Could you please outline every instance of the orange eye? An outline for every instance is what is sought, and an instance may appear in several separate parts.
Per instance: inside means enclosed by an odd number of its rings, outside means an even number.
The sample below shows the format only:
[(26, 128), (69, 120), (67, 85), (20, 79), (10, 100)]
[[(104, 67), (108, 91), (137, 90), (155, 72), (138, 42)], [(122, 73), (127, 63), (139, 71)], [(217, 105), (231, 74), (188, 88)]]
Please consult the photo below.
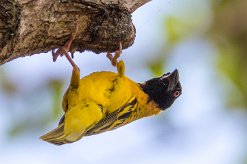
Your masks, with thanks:
[(180, 92), (179, 91), (175, 91), (173, 94), (174, 97), (178, 97), (180, 94)]

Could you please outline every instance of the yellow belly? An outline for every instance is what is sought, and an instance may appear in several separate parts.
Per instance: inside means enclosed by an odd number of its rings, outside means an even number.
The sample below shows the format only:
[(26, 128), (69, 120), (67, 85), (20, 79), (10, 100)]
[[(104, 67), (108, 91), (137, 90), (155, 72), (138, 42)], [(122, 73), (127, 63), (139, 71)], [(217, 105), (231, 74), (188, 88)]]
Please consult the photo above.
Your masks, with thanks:
[(134, 90), (139, 89), (136, 83), (132, 81), (126, 77), (119, 77), (118, 74), (111, 72), (95, 72), (81, 79), (80, 82), (78, 90), (78, 97), (79, 101), (87, 100), (90, 99), (103, 106), (107, 109), (106, 113), (110, 113), (114, 111), (119, 108), (129, 100), (135, 93), (133, 93), (133, 88), (135, 88)]

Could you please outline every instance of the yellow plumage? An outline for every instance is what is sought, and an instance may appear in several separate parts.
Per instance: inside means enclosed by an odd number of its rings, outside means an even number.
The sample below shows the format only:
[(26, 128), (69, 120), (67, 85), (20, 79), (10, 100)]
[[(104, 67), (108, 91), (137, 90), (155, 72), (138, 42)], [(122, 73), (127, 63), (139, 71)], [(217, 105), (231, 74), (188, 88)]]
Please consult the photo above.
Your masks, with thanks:
[[(122, 126), (139, 118), (159, 113), (160, 109), (153, 102), (147, 103), (148, 97), (135, 82), (131, 80), (124, 75), (124, 65), (123, 61), (120, 61), (117, 66), (119, 73), (109, 72), (95, 72), (81, 79), (78, 78), (79, 71), (73, 71), (70, 85), (63, 99), (63, 106), (65, 113), (65, 117), (63, 122), (56, 129), (41, 137), (42, 139), (55, 144), (60, 144), (73, 142), (79, 140), (82, 136), (96, 134), (105, 131), (114, 129), (117, 127)], [(124, 114), (131, 113), (133, 116), (125, 118)], [(99, 126), (99, 124), (101, 120), (105, 123)], [(113, 118), (109, 117), (112, 113)], [(99, 127), (94, 127), (96, 125)], [(122, 117), (122, 119), (118, 119)]]

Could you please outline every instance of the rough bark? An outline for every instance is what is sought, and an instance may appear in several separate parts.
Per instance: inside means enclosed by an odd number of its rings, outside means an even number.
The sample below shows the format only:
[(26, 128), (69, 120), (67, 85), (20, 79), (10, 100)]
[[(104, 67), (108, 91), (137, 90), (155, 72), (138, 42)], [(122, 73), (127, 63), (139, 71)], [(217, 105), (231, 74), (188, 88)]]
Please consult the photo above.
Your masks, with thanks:
[(150, 0), (76, 0), (1, 0), (0, 5), (0, 65), (17, 58), (49, 51), (55, 48), (62, 46), (68, 39), (71, 34), (78, 26), (78, 32), (74, 41), (73, 40), (72, 48), (82, 52), (86, 50), (96, 52), (94, 53), (108, 52), (112, 52), (118, 49), (119, 42), (122, 42), (123, 48), (127, 48), (133, 44), (135, 37), (135, 28), (132, 22), (131, 13)]

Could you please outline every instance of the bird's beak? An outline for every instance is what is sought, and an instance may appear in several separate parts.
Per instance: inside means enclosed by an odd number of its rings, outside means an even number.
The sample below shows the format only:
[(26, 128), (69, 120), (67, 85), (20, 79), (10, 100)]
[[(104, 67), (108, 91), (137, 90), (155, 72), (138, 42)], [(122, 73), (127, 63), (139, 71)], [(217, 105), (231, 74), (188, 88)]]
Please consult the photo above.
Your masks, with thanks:
[(164, 77), (161, 78), (164, 78), (168, 80), (169, 81), (168, 90), (169, 91), (174, 89), (179, 82), (179, 74), (177, 69), (175, 69), (172, 73), (168, 73), (162, 76)]

